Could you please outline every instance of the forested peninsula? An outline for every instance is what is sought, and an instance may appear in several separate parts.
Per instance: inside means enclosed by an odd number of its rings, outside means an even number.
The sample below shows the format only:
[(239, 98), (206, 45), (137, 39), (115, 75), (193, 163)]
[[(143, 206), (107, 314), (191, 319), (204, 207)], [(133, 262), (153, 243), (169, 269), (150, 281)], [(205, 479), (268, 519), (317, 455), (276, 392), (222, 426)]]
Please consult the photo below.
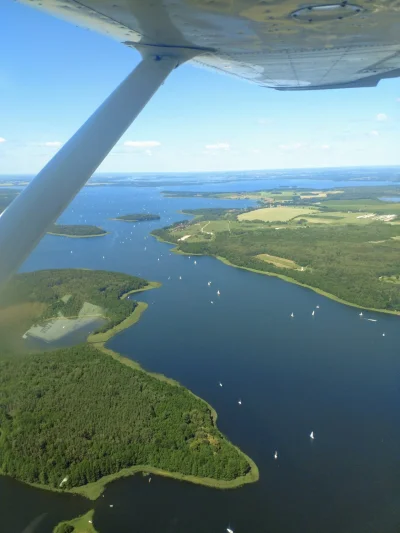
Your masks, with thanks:
[[(0, 472), (25, 482), (53, 490), (66, 490), (79, 493), (93, 499), (97, 498), (108, 481), (140, 471), (148, 471), (221, 488), (235, 487), (258, 479), (257, 466), (222, 435), (216, 425), (216, 413), (208, 404), (174, 381), (145, 371), (136, 363), (107, 349), (97, 335), (116, 330), (132, 317), (134, 322), (144, 309), (125, 295), (150, 287), (146, 280), (124, 274), (100, 271), (66, 269), (34, 272), (16, 275), (1, 296), (0, 309)], [(63, 349), (32, 353), (18, 342), (26, 329), (36, 323), (61, 317), (76, 317), (88, 306), (100, 309), (107, 322), (90, 342)]]
[[(182, 211), (195, 217), (191, 220), (178, 222), (166, 228), (154, 230), (152, 234), (160, 239), (177, 245), (176, 249), (182, 253), (211, 255), (223, 260), (230, 265), (278, 277), (308, 287), (329, 297), (356, 306), (396, 314), (400, 313), (400, 189), (392, 186), (383, 187), (355, 187), (344, 190), (333, 190), (323, 191), (288, 189), (247, 193), (208, 193), (228, 199), (235, 195), (259, 201), (257, 207), (205, 209)], [(390, 202), (383, 201), (382, 197), (390, 197)]]
[(112, 219), (113, 220), (129, 222), (140, 222), (145, 221), (160, 220), (160, 216), (156, 214), (146, 214), (141, 213), (137, 214), (128, 214), (119, 216)]

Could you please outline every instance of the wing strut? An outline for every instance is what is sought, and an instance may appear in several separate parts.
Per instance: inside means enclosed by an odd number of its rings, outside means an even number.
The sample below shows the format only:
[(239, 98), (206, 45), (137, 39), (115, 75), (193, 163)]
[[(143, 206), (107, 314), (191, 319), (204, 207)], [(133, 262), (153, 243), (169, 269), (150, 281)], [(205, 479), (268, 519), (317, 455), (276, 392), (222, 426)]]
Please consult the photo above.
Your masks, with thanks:
[(56, 221), (59, 216), (83, 186), (171, 72), (180, 62), (177, 57), (146, 54), (139, 65), (114, 91), (86, 122), (58, 152), (18, 197), (13, 201), (0, 218), (0, 288), (21, 265), (43, 236), (50, 224)]

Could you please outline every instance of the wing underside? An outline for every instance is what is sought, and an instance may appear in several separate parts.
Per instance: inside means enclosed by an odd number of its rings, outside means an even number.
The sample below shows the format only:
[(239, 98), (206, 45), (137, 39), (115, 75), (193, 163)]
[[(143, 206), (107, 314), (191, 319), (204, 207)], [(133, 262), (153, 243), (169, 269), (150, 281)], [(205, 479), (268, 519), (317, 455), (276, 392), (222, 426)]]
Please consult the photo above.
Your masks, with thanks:
[(233, 75), (263, 86), (284, 90), (294, 90), (373, 86), (383, 79), (400, 75), (400, 2), (383, 0), (371, 1), (363, 0), (358, 4), (351, 4), (345, 0), (336, 4), (299, 3), (292, 0), (39, 0), (20, 0), (25, 3), (92, 30), (101, 32), (130, 47), (153, 45), (171, 47), (185, 47), (198, 49), (198, 55), (194, 60), (197, 64)]

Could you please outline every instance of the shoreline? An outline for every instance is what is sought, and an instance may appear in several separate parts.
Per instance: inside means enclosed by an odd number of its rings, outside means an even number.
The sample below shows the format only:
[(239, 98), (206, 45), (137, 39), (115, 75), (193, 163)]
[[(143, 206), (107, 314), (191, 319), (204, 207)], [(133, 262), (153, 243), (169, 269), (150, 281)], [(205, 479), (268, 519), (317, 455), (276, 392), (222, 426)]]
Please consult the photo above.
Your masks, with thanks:
[(215, 258), (220, 261), (229, 266), (249, 271), (255, 273), (273, 277), (277, 277), (285, 281), (311, 290), (322, 296), (326, 297), (341, 304), (360, 309), (368, 311), (391, 315), (396, 316), (400, 316), (400, 311), (391, 311), (389, 310), (372, 308), (364, 306), (344, 300), (334, 295), (323, 290), (300, 282), (283, 274), (281, 274), (253, 269), (236, 265), (228, 260), (221, 256), (209, 256)]
[(236, 265), (223, 257), (214, 255), (189, 253), (179, 250), (179, 244), (177, 243), (165, 240), (158, 236), (150, 234), (160, 242), (170, 244), (174, 246), (171, 251), (180, 255), (206, 256), (215, 258), (228, 266), (248, 271), (255, 273), (272, 277), (276, 277), (282, 280), (311, 290), (321, 295), (344, 305), (368, 311), (396, 316), (400, 316), (400, 311), (394, 311), (383, 309), (372, 308), (364, 306), (344, 300), (334, 295), (323, 290), (300, 282), (286, 275), (273, 272), (263, 271), (237, 265)]

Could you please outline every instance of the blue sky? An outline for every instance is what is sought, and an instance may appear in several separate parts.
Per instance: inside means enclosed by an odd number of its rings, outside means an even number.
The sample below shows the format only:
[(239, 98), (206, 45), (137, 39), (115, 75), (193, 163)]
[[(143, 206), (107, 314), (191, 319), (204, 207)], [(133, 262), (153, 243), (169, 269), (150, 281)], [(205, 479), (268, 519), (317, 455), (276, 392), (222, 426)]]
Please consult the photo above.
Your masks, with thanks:
[[(183, 65), (173, 73), (99, 168), (102, 172), (144, 172), (229, 170), (360, 165), (400, 165), (400, 79), (384, 81), (377, 88), (310, 92), (278, 92), (189, 65)], [(74, 26), (9, 0), (1, 0), (0, 12), (0, 174), (36, 173), (83, 123), (139, 61), (139, 54), (110, 39)]]

